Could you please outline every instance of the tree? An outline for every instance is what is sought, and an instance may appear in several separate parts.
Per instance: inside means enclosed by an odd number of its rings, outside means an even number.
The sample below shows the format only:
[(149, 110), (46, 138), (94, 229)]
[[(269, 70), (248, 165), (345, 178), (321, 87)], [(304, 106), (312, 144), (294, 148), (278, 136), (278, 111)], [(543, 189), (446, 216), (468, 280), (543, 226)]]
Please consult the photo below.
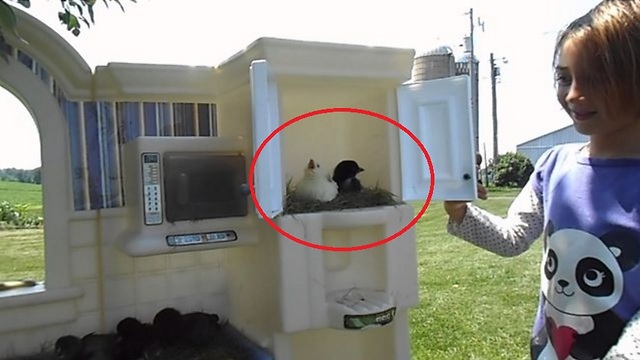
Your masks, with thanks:
[(496, 186), (519, 187), (523, 187), (528, 180), (534, 169), (533, 165), (529, 159), (521, 154), (509, 152), (499, 157), (495, 170), (494, 182)]
[(39, 167), (33, 170), (33, 183), (37, 184), (41, 184), (41, 167)]
[(31, 170), (11, 168), (4, 169), (0, 169), (0, 181), (11, 181), (29, 183), (41, 184), (41, 168), (39, 167)]
[[(84, 23), (88, 28), (91, 24), (95, 24), (94, 11), (94, 6), (98, 0), (60, 0), (62, 9), (58, 13), (58, 17), (61, 23), (66, 26), (67, 30), (76, 36), (80, 35), (81, 23)], [(31, 0), (0, 0), (0, 38), (5, 31), (19, 38), (21, 37), (17, 33), (17, 18), (13, 9), (8, 3), (9, 1), (19, 4), (25, 8), (29, 8), (31, 4)], [(124, 12), (124, 8), (120, 0), (102, 0), (108, 8), (110, 3), (116, 3)], [(135, 3), (137, 0), (128, 0)], [(7, 56), (3, 52), (0, 55)]]

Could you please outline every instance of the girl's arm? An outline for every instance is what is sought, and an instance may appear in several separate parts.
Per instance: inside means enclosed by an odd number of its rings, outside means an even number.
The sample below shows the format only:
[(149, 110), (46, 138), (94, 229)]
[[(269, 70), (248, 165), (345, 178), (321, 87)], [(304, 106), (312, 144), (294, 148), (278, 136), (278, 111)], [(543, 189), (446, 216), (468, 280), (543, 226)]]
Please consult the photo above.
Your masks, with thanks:
[(640, 359), (640, 311), (631, 318), (625, 327), (619, 339), (617, 344), (612, 347), (603, 359), (604, 360), (631, 360)]
[(510, 205), (506, 219), (490, 213), (470, 203), (466, 204), (466, 213), (459, 224), (450, 218), (447, 224), (447, 229), (449, 233), (475, 245), (499, 255), (507, 257), (519, 255), (528, 249), (531, 245), (542, 233), (544, 225), (544, 215), (542, 202), (529, 181)]

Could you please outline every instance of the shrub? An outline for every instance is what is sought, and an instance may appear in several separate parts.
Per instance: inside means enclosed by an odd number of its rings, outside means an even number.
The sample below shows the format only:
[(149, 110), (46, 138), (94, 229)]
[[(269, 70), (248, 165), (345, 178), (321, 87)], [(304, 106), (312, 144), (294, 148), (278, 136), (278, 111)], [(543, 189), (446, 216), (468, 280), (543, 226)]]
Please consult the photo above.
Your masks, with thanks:
[(496, 186), (513, 187), (518, 187), (520, 188), (524, 186), (528, 180), (534, 169), (533, 165), (528, 158), (518, 153), (509, 152), (499, 157), (495, 170), (494, 182)]
[(43, 224), (43, 218), (31, 216), (28, 213), (28, 205), (20, 204), (12, 204), (6, 201), (0, 202), (0, 229), (7, 227), (22, 229), (23, 228), (40, 228)]

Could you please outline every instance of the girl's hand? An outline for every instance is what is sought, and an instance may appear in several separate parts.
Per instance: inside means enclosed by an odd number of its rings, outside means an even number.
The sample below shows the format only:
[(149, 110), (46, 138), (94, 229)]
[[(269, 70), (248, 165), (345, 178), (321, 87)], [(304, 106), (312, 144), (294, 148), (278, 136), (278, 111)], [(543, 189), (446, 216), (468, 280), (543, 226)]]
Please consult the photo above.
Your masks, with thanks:
[[(449, 216), (451, 220), (457, 223), (461, 223), (466, 213), (466, 201), (444, 201), (443, 205), (445, 210)], [(488, 198), (488, 191), (482, 184), (478, 183), (477, 188), (478, 194), (478, 198), (485, 200)]]

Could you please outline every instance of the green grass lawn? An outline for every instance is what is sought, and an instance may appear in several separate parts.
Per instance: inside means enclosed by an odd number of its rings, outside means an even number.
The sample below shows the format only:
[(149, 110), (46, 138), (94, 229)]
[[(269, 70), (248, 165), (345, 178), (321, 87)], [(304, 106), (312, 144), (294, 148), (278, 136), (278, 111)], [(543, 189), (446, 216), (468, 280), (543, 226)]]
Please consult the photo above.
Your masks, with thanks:
[(34, 216), (43, 216), (42, 209), (42, 186), (38, 184), (34, 184), (6, 181), (0, 181), (0, 202), (7, 201), (13, 204), (25, 204), (29, 205), (28, 214)]
[[(23, 230), (0, 230), (0, 282), (10, 280), (23, 280), (30, 279), (40, 281), (44, 280), (44, 246), (42, 229), (27, 229)], [(28, 205), (28, 214), (34, 216), (42, 216), (42, 185), (5, 181), (0, 181), (0, 202), (7, 201), (12, 204)]]
[[(413, 359), (528, 359), (528, 340), (537, 302), (537, 292), (539, 269), (540, 244), (536, 243), (529, 252), (514, 258), (502, 258), (447, 234), (445, 226), (447, 217), (440, 202), (433, 202), (417, 225), (417, 233), (420, 291), (420, 306), (410, 311)], [(517, 192), (513, 190), (490, 189), (489, 200), (475, 202), (479, 206), (499, 215), (505, 215), (510, 202)], [(493, 194), (497, 199), (490, 199)]]
[[(537, 302), (538, 266), (541, 245), (537, 242), (530, 251), (516, 258), (502, 258), (446, 234), (446, 215), (440, 202), (433, 202), (417, 225), (420, 292), (420, 305), (410, 311), (413, 360), (465, 359), (509, 360), (528, 359), (528, 338)], [(0, 280), (32, 278), (39, 280), (44, 279), (42, 230), (0, 231)], [(24, 187), (0, 182), (0, 201), (4, 199), (18, 203), (41, 204), (40, 187)], [(490, 200), (478, 201), (477, 205), (503, 216), (517, 191), (508, 189), (490, 189)], [(417, 211), (423, 204), (415, 204)]]
[(0, 231), (0, 282), (12, 280), (29, 280), (44, 281), (44, 252), (43, 229), (26, 229), (24, 230), (6, 230)]

